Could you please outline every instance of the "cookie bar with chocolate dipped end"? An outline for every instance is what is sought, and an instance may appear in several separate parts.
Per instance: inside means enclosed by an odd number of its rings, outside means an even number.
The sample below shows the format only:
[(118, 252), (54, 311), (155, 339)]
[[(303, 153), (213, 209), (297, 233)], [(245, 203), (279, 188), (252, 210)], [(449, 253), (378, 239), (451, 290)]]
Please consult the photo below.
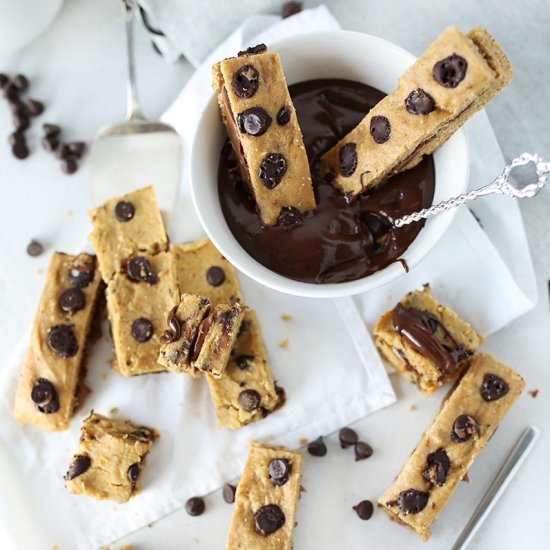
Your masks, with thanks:
[(254, 196), (262, 222), (268, 225), (288, 225), (299, 222), (302, 214), (316, 207), (309, 166), (302, 135), (288, 90), (279, 55), (268, 51), (264, 44), (239, 53), (238, 57), (223, 60), (213, 66), (213, 87), (218, 94), (218, 101), (221, 115), (237, 158), (240, 172)]
[(478, 27), (465, 34), (454, 27), (448, 27), (411, 66), (400, 76), (396, 90), (381, 101), (368, 113), (358, 126), (323, 155), (321, 162), (321, 173), (331, 173), (336, 188), (351, 197), (378, 185), (393, 174), (416, 165), (425, 154), (431, 153), (444, 142), (470, 117), (496, 95), (501, 88), (508, 84), (512, 76), (511, 65), (500, 47), (485, 29)]
[(122, 270), (114, 275), (106, 289), (107, 308), (115, 352), (115, 369), (124, 376), (130, 376), (165, 371), (165, 369), (158, 361), (161, 343), (160, 338), (165, 328), (167, 314), (175, 304), (180, 303), (174, 262), (172, 254), (164, 252), (153, 255), (143, 254), (132, 256), (123, 262)]
[(432, 424), (425, 433), (403, 469), (389, 488), (379, 499), (379, 505), (392, 519), (416, 532), (425, 541), (432, 535), (428, 527), (436, 519), (471, 466), (476, 457), (489, 440), (524, 388), (525, 382), (514, 370), (487, 354), (479, 354), (469, 359), (469, 367), (465, 374), (443, 403)]
[(106, 283), (120, 270), (122, 262), (129, 257), (140, 253), (155, 254), (166, 251), (169, 246), (160, 211), (158, 207), (153, 187), (150, 186), (108, 201), (103, 205), (88, 212), (93, 225), (93, 230), (88, 237), (98, 257), (99, 268), (103, 279)]
[(102, 283), (99, 271), (96, 266), (96, 257), (85, 253), (74, 256), (58, 252), (52, 254), (46, 274), (45, 284), (33, 324), (28, 351), (24, 362), (15, 397), (14, 416), (20, 422), (33, 425), (51, 431), (68, 429), (69, 421), (78, 402), (79, 386), (84, 373), (82, 365), (85, 358), (87, 340), (97, 300)]
[(158, 435), (155, 430), (141, 426), (137, 426), (128, 420), (112, 419), (92, 412), (82, 425), (78, 449), (71, 462), (64, 479), (66, 487), (73, 494), (89, 496), (101, 500), (107, 499), (122, 503), (127, 502), (135, 493), (140, 473), (144, 466), (145, 459)]
[(273, 550), (291, 550), (295, 523), (296, 509), (301, 490), (301, 478), (303, 462), (301, 453), (280, 447), (269, 447), (254, 441), (250, 445), (249, 452), (243, 473), (238, 485), (235, 497), (235, 505), (226, 545), (226, 550), (248, 550), (252, 549)]
[(465, 364), (464, 360), (473, 354), (483, 342), (483, 337), (453, 311), (437, 302), (431, 295), (429, 285), (425, 285), (423, 291), (413, 291), (404, 296), (394, 309), (383, 314), (374, 328), (375, 344), (382, 355), (394, 368), (410, 382), (414, 383), (423, 395), (430, 395), (447, 382), (456, 379), (460, 374)]

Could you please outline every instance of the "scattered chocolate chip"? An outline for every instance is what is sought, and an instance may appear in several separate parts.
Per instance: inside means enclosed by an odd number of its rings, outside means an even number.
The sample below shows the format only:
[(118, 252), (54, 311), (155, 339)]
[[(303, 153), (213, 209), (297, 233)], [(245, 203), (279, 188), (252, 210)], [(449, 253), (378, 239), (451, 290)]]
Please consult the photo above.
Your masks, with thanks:
[(170, 311), (167, 318), (167, 323), (168, 327), (162, 334), (160, 338), (161, 343), (165, 344), (172, 343), (178, 340), (181, 336), (181, 325), (179, 321), (176, 316), (178, 307), (176, 304)]
[(44, 111), (44, 104), (41, 102), (37, 100), (29, 99), (26, 104), (26, 108), (29, 114), (34, 117), (40, 116)]
[(86, 146), (87, 145), (83, 142), (71, 142), (66, 144), (69, 150), (73, 156), (80, 159), (85, 150)]
[(247, 99), (254, 96), (259, 86), (259, 73), (252, 64), (246, 64), (236, 71), (232, 79), (232, 88), (234, 93), (239, 97), (243, 99)]
[(445, 449), (441, 448), (427, 455), (427, 465), (422, 473), (423, 477), (427, 482), (437, 486), (442, 486), (445, 484), (447, 473), (451, 466), (449, 458)]
[(17, 98), (15, 99), (10, 101), (9, 104), (13, 115), (16, 116), (26, 116), (30, 114), (28, 110), (26, 105)]
[(82, 264), (74, 265), (69, 269), (68, 274), (68, 278), (70, 283), (76, 288), (85, 288), (93, 281), (95, 272), (95, 263), (93, 259), (85, 265)]
[(241, 370), (246, 370), (250, 368), (254, 359), (254, 355), (240, 355), (236, 358), (235, 362), (236, 366)]
[(313, 441), (308, 444), (307, 447), (308, 452), (313, 456), (320, 457), (327, 455), (327, 448), (326, 446), (321, 435), (320, 437)]
[(426, 115), (435, 110), (435, 102), (432, 96), (420, 88), (418, 88), (410, 93), (405, 100), (405, 105), (408, 112), (414, 115)]
[(131, 490), (134, 491), (140, 472), (140, 468), (139, 463), (134, 463), (128, 468), (127, 475), (129, 480), (131, 484)]
[(26, 250), (28, 255), (34, 257), (38, 256), (42, 254), (44, 250), (43, 245), (39, 242), (35, 240), (31, 240), (31, 241), (27, 246)]
[(125, 201), (119, 201), (115, 207), (115, 216), (118, 221), (122, 222), (126, 222), (130, 220), (134, 217), (135, 213), (135, 208), (131, 202)]
[(383, 116), (373, 116), (370, 122), (370, 131), (371, 135), (376, 143), (381, 144), (386, 142), (390, 138), (391, 130), (391, 126), (389, 121), (387, 117)]
[(238, 52), (238, 57), (241, 57), (247, 55), (252, 55), (262, 53), (266, 51), (267, 50), (267, 46), (266, 45), (262, 43), (255, 46), (249, 47), (245, 50), (241, 51)]
[(229, 504), (234, 503), (235, 499), (236, 487), (233, 485), (229, 484), (225, 484), (223, 487), (222, 492), (223, 498), (225, 502)]
[(61, 357), (71, 357), (77, 354), (78, 348), (77, 341), (73, 330), (71, 326), (63, 324), (59, 324), (53, 326), (50, 330), (47, 337), (48, 344), (52, 351)]
[(91, 460), (89, 456), (85, 455), (78, 455), (74, 457), (74, 458), (64, 478), (66, 481), (71, 480), (79, 476), (88, 470), (91, 464)]
[(81, 289), (77, 288), (72, 288), (66, 290), (62, 292), (59, 298), (59, 305), (62, 311), (73, 314), (80, 310), (84, 309), (86, 302), (85, 296)]
[(280, 182), (285, 174), (287, 169), (287, 165), (285, 157), (278, 153), (270, 153), (263, 159), (259, 169), (259, 177), (262, 183), (266, 188), (271, 189), (275, 188)]
[(22, 114), (15, 114), (13, 118), (13, 120), (14, 126), (17, 131), (23, 131), (28, 129), (30, 125), (30, 120), (27, 114), (26, 114), (20, 113)]
[(59, 144), (57, 137), (53, 136), (44, 136), (41, 140), (41, 144), (44, 149), (48, 152), (54, 152), (57, 148)]
[(339, 153), (339, 170), (341, 175), (345, 177), (349, 177), (355, 172), (357, 165), (357, 158), (356, 143), (348, 143), (340, 148)]
[(221, 267), (217, 266), (211, 266), (206, 273), (206, 279), (210, 285), (216, 287), (221, 285), (225, 280), (225, 272)]
[(268, 467), (268, 475), (270, 480), (273, 485), (280, 486), (284, 485), (288, 480), (289, 476), (291, 472), (291, 466), (288, 460), (284, 459), (274, 459), (269, 462)]
[(282, 18), (284, 19), (296, 14), (302, 11), (302, 2), (297, 2), (291, 1), (285, 3), (282, 8)]
[(473, 439), (477, 439), (480, 434), (480, 426), (476, 419), (470, 415), (464, 414), (457, 417), (453, 424), (451, 431), (451, 438), (453, 442), (464, 442)]
[(29, 82), (26, 76), (22, 74), (18, 74), (13, 80), (14, 85), (19, 91), (23, 91), (27, 89), (29, 85)]
[(152, 338), (153, 332), (153, 326), (151, 322), (147, 319), (142, 317), (137, 319), (132, 323), (131, 333), (133, 337), (137, 342), (142, 343), (146, 342)]
[(22, 140), (12, 145), (12, 152), (13, 156), (20, 160), (22, 160), (28, 157), (30, 153), (25, 139), (23, 138)]
[(272, 120), (268, 113), (263, 109), (259, 107), (252, 107), (238, 114), (236, 120), (238, 126), (241, 132), (254, 137), (258, 137), (265, 133), (271, 124)]
[(484, 401), (489, 402), (497, 400), (506, 395), (509, 390), (508, 384), (498, 375), (487, 373), (484, 376), (480, 391), (481, 396)]
[(71, 156), (71, 152), (66, 144), (60, 144), (57, 148), (55, 152), (56, 157), (61, 160), (66, 159)]
[(397, 504), (400, 509), (405, 515), (410, 514), (415, 514), (421, 512), (427, 505), (429, 498), (429, 493), (413, 489), (410, 489), (400, 492), (397, 499)]
[(251, 412), (260, 409), (261, 399), (260, 394), (256, 390), (248, 389), (241, 392), (238, 397), (238, 401), (241, 408), (247, 412)]
[(285, 516), (281, 509), (276, 504), (268, 504), (258, 509), (254, 514), (255, 530), (262, 535), (268, 535), (280, 529), (285, 524)]
[(302, 215), (300, 211), (296, 208), (291, 206), (286, 206), (281, 209), (275, 225), (282, 226), (291, 226), (300, 223), (302, 220)]
[(339, 439), (342, 450), (355, 444), (358, 442), (358, 437), (357, 433), (353, 430), (349, 428), (345, 427), (340, 430), (339, 435)]
[(43, 130), (43, 134), (46, 136), (57, 136), (61, 133), (61, 128), (57, 125), (52, 124), (48, 123), (46, 123), (42, 125)]
[(372, 517), (374, 508), (372, 502), (368, 500), (363, 500), (353, 507), (357, 514), (360, 519), (364, 520), (368, 520)]
[(371, 446), (364, 442), (358, 441), (355, 445), (354, 450), (355, 448), (355, 460), (358, 461), (363, 460), (368, 458), (373, 455), (373, 450)]
[(279, 111), (276, 118), (277, 118), (277, 123), (280, 125), (285, 125), (289, 122), (291, 117), (291, 113), (289, 109), (288, 108), (283, 106)]
[(13, 131), (9, 136), (8, 140), (10, 144), (10, 145), (14, 145), (23, 141), (25, 141), (25, 137), (23, 132), (17, 131)]
[(157, 277), (152, 268), (148, 260), (142, 256), (134, 256), (128, 261), (126, 269), (127, 274), (130, 279), (137, 282), (144, 282), (149, 284), (153, 284), (157, 283)]
[(72, 158), (65, 158), (61, 163), (61, 167), (63, 172), (68, 175), (74, 174), (77, 171), (78, 167), (77, 162)]
[(9, 101), (17, 100), (19, 96), (19, 91), (12, 81), (3, 88), (5, 98)]
[(50, 414), (56, 412), (59, 408), (59, 401), (58, 394), (53, 384), (48, 380), (44, 378), (38, 378), (33, 385), (31, 392), (31, 399), (39, 411), (46, 414)]
[(457, 54), (453, 54), (446, 58), (435, 63), (432, 73), (436, 82), (447, 88), (455, 88), (465, 77), (468, 65), (467, 60)]
[(193, 497), (188, 499), (185, 505), (185, 509), (187, 513), (191, 516), (198, 516), (202, 514), (205, 510), (205, 504), (204, 500), (200, 497)]
[(0, 89), (3, 89), (10, 81), (8, 77), (8, 76), (3, 73), (0, 73)]

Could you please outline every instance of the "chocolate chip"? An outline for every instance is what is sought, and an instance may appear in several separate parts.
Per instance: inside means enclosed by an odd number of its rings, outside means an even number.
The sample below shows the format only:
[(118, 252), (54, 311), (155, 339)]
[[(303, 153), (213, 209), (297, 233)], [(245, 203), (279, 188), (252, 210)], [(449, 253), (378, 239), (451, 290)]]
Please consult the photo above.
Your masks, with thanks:
[(13, 131), (15, 132), (10, 133), (8, 140), (10, 145), (15, 145), (15, 144), (25, 140), (25, 136), (23, 132), (17, 131)]
[(40, 412), (47, 414), (55, 413), (59, 408), (59, 401), (58, 394), (53, 384), (48, 380), (44, 378), (38, 378), (33, 385), (31, 392), (31, 399), (34, 403)]
[(22, 140), (12, 145), (12, 152), (13, 156), (20, 160), (22, 160), (28, 157), (30, 153), (25, 139)]
[(291, 472), (291, 466), (288, 460), (278, 458), (270, 461), (268, 465), (268, 475), (270, 480), (273, 485), (280, 486), (284, 485), (288, 480), (289, 476)]
[(77, 354), (78, 348), (77, 340), (71, 326), (63, 324), (59, 324), (53, 326), (50, 330), (47, 337), (48, 344), (51, 350), (60, 357), (71, 357)]
[(10, 101), (9, 104), (13, 115), (18, 116), (26, 116), (31, 113), (29, 113), (26, 105), (17, 98), (15, 99)]
[(374, 508), (372, 502), (368, 500), (364, 500), (360, 502), (355, 506), (352, 507), (356, 512), (359, 518), (363, 520), (368, 520), (372, 517)]
[(63, 291), (59, 298), (59, 305), (62, 311), (73, 314), (80, 310), (84, 309), (86, 302), (85, 296), (81, 289), (77, 288), (71, 288)]
[(364, 442), (358, 441), (355, 445), (355, 461), (363, 460), (368, 458), (373, 455), (373, 450), (371, 446)]
[(30, 120), (28, 116), (28, 115), (22, 113), (20, 114), (15, 114), (13, 118), (13, 121), (15, 129), (19, 131), (23, 131), (29, 128), (30, 124)]
[(52, 124), (48, 123), (46, 123), (42, 125), (43, 130), (43, 134), (46, 136), (57, 136), (61, 133), (61, 128), (57, 125)]
[(434, 78), (438, 83), (447, 88), (455, 88), (465, 77), (468, 65), (466, 59), (456, 54), (452, 54), (452, 55), (435, 63), (432, 73)]
[(262, 43), (255, 46), (249, 47), (245, 50), (241, 51), (238, 52), (238, 57), (241, 57), (247, 55), (252, 55), (262, 53), (266, 51), (267, 50), (267, 46), (266, 45)]
[(235, 362), (236, 366), (241, 370), (246, 370), (250, 368), (254, 359), (254, 355), (240, 355), (236, 358)]
[(263, 159), (259, 169), (259, 177), (262, 183), (266, 188), (271, 189), (275, 188), (281, 181), (287, 170), (287, 165), (285, 157), (278, 153), (270, 153)]
[(19, 96), (19, 91), (12, 81), (3, 88), (5, 98), (9, 101), (17, 100)]
[(225, 484), (223, 487), (222, 492), (223, 498), (225, 502), (229, 504), (234, 503), (235, 499), (236, 487), (233, 485), (229, 484)]
[(3, 73), (0, 73), (0, 89), (3, 89), (10, 81), (8, 77), (8, 76)]
[(271, 124), (272, 120), (268, 113), (263, 109), (259, 107), (252, 107), (237, 115), (237, 124), (241, 132), (251, 136), (258, 137), (265, 133)]
[(127, 473), (128, 478), (131, 484), (131, 490), (134, 491), (140, 472), (140, 468), (139, 463), (134, 463), (128, 468)]
[(68, 272), (68, 278), (70, 283), (76, 288), (85, 288), (93, 281), (95, 272), (95, 262), (92, 257), (89, 262), (85, 262), (82, 264), (73, 265)]
[(268, 535), (280, 529), (285, 524), (285, 516), (281, 509), (276, 504), (268, 504), (258, 509), (254, 514), (255, 530), (262, 535)]
[(248, 389), (241, 392), (238, 397), (238, 401), (241, 408), (247, 412), (251, 412), (256, 410), (260, 408), (261, 398), (259, 393), (255, 390), (251, 389)]
[(467, 441), (471, 439), (477, 439), (480, 434), (480, 426), (476, 419), (470, 415), (464, 414), (457, 417), (454, 422), (451, 431), (451, 437), (452, 441), (458, 443)]
[(146, 342), (150, 340), (153, 334), (153, 326), (151, 322), (147, 319), (142, 317), (137, 319), (132, 323), (131, 332), (132, 336), (137, 342), (142, 343)]
[(413, 489), (410, 489), (400, 492), (397, 499), (397, 504), (402, 512), (406, 515), (409, 514), (416, 514), (422, 511), (427, 505), (429, 497), (429, 493)]
[(349, 177), (355, 172), (357, 165), (357, 158), (356, 143), (348, 143), (339, 149), (339, 170), (341, 175), (345, 177)]
[(236, 71), (232, 79), (232, 88), (234, 93), (239, 97), (243, 99), (247, 99), (253, 97), (257, 91), (259, 86), (259, 73), (252, 64), (246, 64)]
[(435, 102), (432, 96), (420, 88), (418, 88), (410, 93), (405, 100), (405, 105), (408, 112), (414, 115), (426, 115), (435, 110)]
[(53, 136), (44, 136), (41, 140), (41, 144), (44, 149), (48, 152), (52, 152), (56, 150), (59, 144), (57, 137)]
[(126, 269), (127, 274), (130, 279), (137, 282), (144, 282), (150, 284), (155, 284), (157, 281), (157, 277), (152, 268), (148, 260), (142, 256), (134, 256), (128, 261)]
[(390, 138), (391, 130), (391, 126), (389, 121), (387, 117), (383, 116), (373, 116), (370, 122), (370, 131), (371, 135), (376, 143), (381, 144), (386, 142)]
[(301, 2), (297, 2), (291, 1), (292, 2), (287, 2), (283, 5), (282, 10), (282, 19), (287, 18), (298, 13), (302, 11), (302, 4)]
[(79, 476), (88, 470), (91, 464), (91, 460), (89, 456), (85, 455), (78, 455), (74, 457), (74, 458), (64, 478), (66, 481), (71, 480)]
[(135, 213), (135, 208), (131, 202), (125, 201), (119, 201), (115, 207), (115, 216), (118, 221), (122, 222), (126, 222), (130, 220), (134, 217)]
[(323, 440), (322, 435), (320, 437), (313, 441), (308, 444), (307, 447), (308, 452), (313, 456), (320, 457), (327, 455), (327, 448)]
[(206, 279), (210, 285), (216, 287), (221, 285), (225, 280), (225, 272), (221, 267), (217, 266), (211, 266), (206, 273)]
[(81, 158), (82, 155), (85, 150), (86, 146), (87, 145), (83, 142), (69, 142), (71, 143), (67, 143), (67, 146), (72, 155), (77, 158)]
[(202, 514), (205, 510), (205, 504), (204, 500), (200, 497), (193, 497), (188, 499), (185, 505), (185, 509), (187, 513), (191, 516), (198, 516)]
[(30, 115), (34, 117), (40, 116), (44, 111), (44, 104), (41, 102), (37, 100), (29, 99), (26, 104), (27, 110)]
[(26, 250), (28, 255), (34, 257), (38, 256), (42, 254), (44, 250), (43, 245), (39, 242), (35, 240), (31, 240), (31, 241), (27, 246)]
[(29, 82), (26, 76), (22, 74), (18, 74), (13, 80), (13, 83), (15, 86), (19, 91), (23, 91), (27, 89), (29, 85)]
[(285, 125), (289, 122), (291, 117), (291, 113), (289, 109), (286, 107), (282, 107), (279, 111), (276, 118), (277, 118), (277, 123), (280, 125)]
[(509, 386), (502, 378), (497, 375), (488, 373), (484, 375), (483, 382), (480, 388), (480, 393), (483, 400), (489, 402), (497, 400), (506, 395), (509, 390)]
[(176, 315), (178, 307), (176, 304), (170, 311), (167, 318), (167, 323), (168, 327), (162, 334), (160, 338), (161, 343), (166, 344), (172, 343), (178, 340), (181, 336), (181, 325)]
[(70, 158), (65, 158), (61, 163), (61, 167), (63, 172), (68, 175), (74, 174), (77, 170), (78, 169), (78, 165), (77, 163), (74, 159)]
[(296, 208), (291, 206), (286, 206), (281, 209), (275, 225), (282, 226), (291, 226), (300, 223), (302, 220), (302, 215), (300, 211)]
[(427, 465), (422, 473), (423, 477), (427, 482), (437, 486), (442, 486), (445, 484), (447, 473), (451, 466), (449, 458), (445, 449), (441, 448), (427, 455)]
[(62, 160), (67, 158), (71, 156), (71, 152), (66, 144), (60, 144), (57, 148), (55, 154), (58, 159)]
[(358, 440), (358, 436), (356, 432), (349, 428), (345, 427), (340, 430), (339, 435), (339, 439), (342, 450), (343, 449), (356, 444)]

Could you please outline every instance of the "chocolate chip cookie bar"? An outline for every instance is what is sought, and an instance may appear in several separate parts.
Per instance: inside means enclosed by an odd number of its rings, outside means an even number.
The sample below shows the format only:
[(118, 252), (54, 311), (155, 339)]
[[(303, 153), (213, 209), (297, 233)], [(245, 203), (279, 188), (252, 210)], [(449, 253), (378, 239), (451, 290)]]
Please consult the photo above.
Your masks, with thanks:
[(252, 549), (273, 550), (291, 550), (297, 504), (301, 489), (302, 457), (300, 453), (280, 447), (269, 447), (253, 441), (250, 445), (247, 461), (235, 495), (235, 507), (231, 522), (226, 546), (226, 550), (248, 550)]
[(458, 317), (456, 313), (440, 304), (431, 296), (429, 285), (425, 285), (423, 291), (413, 291), (404, 296), (394, 309), (385, 313), (379, 320), (374, 328), (375, 344), (383, 357), (402, 375), (410, 382), (415, 384), (423, 395), (430, 395), (447, 382), (456, 379), (460, 374), (465, 364), (465, 360), (479, 348), (483, 339), (470, 325)]
[(158, 361), (161, 344), (160, 338), (164, 330), (166, 321), (166, 313), (179, 303), (179, 294), (173, 257), (170, 253), (163, 252), (155, 255), (142, 254), (129, 257), (123, 264), (122, 271), (115, 274), (107, 286), (106, 294), (108, 314), (115, 352), (115, 369), (125, 376), (130, 376), (165, 371), (165, 369)]
[(68, 429), (69, 421), (78, 402), (80, 383), (84, 375), (83, 368), (87, 341), (98, 295), (102, 284), (95, 256), (84, 253), (74, 256), (58, 252), (52, 255), (46, 274), (46, 281), (35, 317), (28, 350), (19, 381), (15, 398), (14, 415), (18, 421), (52, 431)]
[(513, 370), (488, 354), (479, 354), (469, 359), (469, 367), (464, 376), (443, 403), (432, 424), (425, 433), (403, 469), (390, 487), (379, 499), (379, 506), (394, 520), (413, 530), (425, 541), (431, 536), (429, 526), (436, 519), (471, 466), (476, 457), (491, 437), (524, 388), (524, 380)]
[(107, 499), (122, 503), (127, 502), (135, 493), (139, 476), (144, 464), (145, 459), (157, 437), (155, 430), (135, 425), (129, 420), (112, 419), (93, 412), (82, 424), (78, 449), (71, 462), (64, 479), (66, 487), (73, 494), (89, 496), (101, 500)]
[(160, 211), (158, 207), (153, 187), (150, 186), (108, 201), (102, 206), (90, 211), (89, 215), (93, 226), (89, 239), (98, 257), (99, 268), (103, 279), (106, 283), (121, 269), (122, 262), (126, 261), (129, 257), (140, 253), (155, 254), (166, 251), (168, 247), (168, 242)]
[(370, 111), (356, 128), (341, 140), (322, 157), (321, 172), (332, 174), (334, 187), (351, 197), (378, 185), (393, 174), (416, 165), (424, 155), (431, 153), (444, 142), (470, 117), (496, 95), (501, 88), (508, 84), (512, 76), (512, 66), (499, 46), (485, 29), (478, 27), (465, 34), (454, 27), (448, 27), (399, 79), (396, 90), (381, 101)]
[(254, 196), (261, 219), (267, 225), (290, 225), (299, 221), (302, 213), (312, 209), (316, 206), (307, 156), (295, 111), (288, 90), (279, 55), (271, 52), (263, 44), (239, 53), (238, 57), (223, 60), (213, 66), (213, 86), (217, 93), (220, 112), (238, 161), (241, 174)]

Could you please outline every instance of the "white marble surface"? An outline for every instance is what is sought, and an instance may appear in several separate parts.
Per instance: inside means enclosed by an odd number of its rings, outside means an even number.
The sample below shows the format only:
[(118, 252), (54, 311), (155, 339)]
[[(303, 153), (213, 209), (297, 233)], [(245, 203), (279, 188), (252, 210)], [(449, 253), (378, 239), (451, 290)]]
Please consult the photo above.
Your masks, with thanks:
[[(372, 459), (355, 464), (350, 452), (340, 451), (334, 436), (328, 439), (329, 453), (324, 459), (305, 457), (304, 493), (300, 504), (295, 542), (295, 550), (371, 547), (448, 548), (523, 427), (533, 422), (542, 428), (542, 440), (474, 540), (472, 548), (484, 549), (550, 548), (547, 467), (550, 451), (547, 421), (550, 411), (549, 383), (550, 323), (548, 312), (548, 279), (550, 275), (549, 229), (550, 194), (546, 192), (537, 199), (521, 203), (535, 265), (540, 296), (536, 309), (490, 338), (483, 348), (519, 369), (527, 378), (527, 389), (541, 389), (537, 399), (524, 396), (471, 470), (470, 483), (462, 485), (434, 528), (434, 535), (427, 547), (377, 512), (369, 522), (360, 522), (350, 507), (364, 497), (374, 501), (396, 474), (438, 406), (437, 399), (423, 400), (393, 375), (392, 380), (400, 398), (398, 404), (356, 424), (355, 429), (376, 449)], [(325, 1), (344, 28), (368, 32), (393, 41), (417, 54), (444, 26), (454, 23), (466, 29), (480, 23), (490, 29), (509, 55), (517, 73), (512, 83), (487, 109), (506, 158), (527, 150), (550, 156), (550, 77), (546, 71), (550, 49), (550, 12), (547, 0), (503, 4), (496, 1), (453, 0), (437, 3), (427, 0), (388, 2), (367, 0)], [(77, 174), (67, 177), (58, 170), (57, 161), (38, 146), (38, 123), (29, 141), (34, 153), (25, 163), (12, 159), (5, 144), (0, 152), (0, 279), (1, 337), (0, 365), (31, 323), (48, 255), (28, 259), (24, 250), (31, 237), (45, 242), (48, 253), (55, 248), (76, 250), (88, 226), (84, 211), (91, 205), (86, 160)], [(8, 72), (24, 71), (33, 81), (32, 94), (49, 105), (40, 121), (57, 122), (66, 128), (68, 139), (91, 139), (99, 125), (123, 119), (125, 109), (123, 34), (118, 3), (113, 0), (67, 0), (58, 18), (45, 34), (17, 54), (0, 57), (0, 70)], [(181, 510), (123, 540), (141, 550), (160, 549), (222, 548), (232, 508), (216, 493), (206, 496), (207, 514), (192, 519)], [(193, 70), (186, 62), (169, 66), (153, 52), (146, 34), (138, 31), (139, 80), (145, 113), (155, 118), (165, 110)], [(1, 104), (0, 126), (5, 135), (11, 130), (8, 108)], [(0, 535), (0, 548), (7, 548)], [(283, 2), (273, 2), (274, 10)]]

